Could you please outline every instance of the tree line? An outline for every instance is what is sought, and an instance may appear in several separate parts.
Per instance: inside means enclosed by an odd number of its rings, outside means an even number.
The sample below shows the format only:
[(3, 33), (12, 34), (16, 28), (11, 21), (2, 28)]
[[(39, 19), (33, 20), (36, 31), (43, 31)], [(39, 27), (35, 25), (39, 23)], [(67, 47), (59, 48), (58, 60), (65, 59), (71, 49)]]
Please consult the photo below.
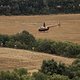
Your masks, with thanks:
[(80, 13), (80, 0), (0, 0), (0, 15), (29, 15), (34, 14), (32, 15), (41, 14), (52, 14), (67, 13)]
[(36, 39), (35, 38), (33, 35), (26, 31), (21, 31), (23, 32), (20, 32), (14, 35), (0, 35), (0, 46), (2, 47), (6, 47), (20, 49), (31, 50), (39, 52), (44, 52), (50, 54), (54, 54), (67, 57), (75, 57), (80, 58), (80, 45), (78, 44), (66, 41), (63, 42), (59, 41), (46, 40)]

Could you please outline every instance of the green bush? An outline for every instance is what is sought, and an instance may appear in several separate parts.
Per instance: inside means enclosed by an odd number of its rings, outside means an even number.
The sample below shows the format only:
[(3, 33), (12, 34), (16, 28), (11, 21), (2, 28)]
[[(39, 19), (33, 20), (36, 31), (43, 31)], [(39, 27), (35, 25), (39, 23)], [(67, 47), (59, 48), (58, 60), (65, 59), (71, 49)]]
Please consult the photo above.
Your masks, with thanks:
[(44, 74), (40, 72), (36, 73), (33, 73), (33, 78), (36, 80), (47, 80), (47, 75)]
[(75, 44), (70, 42), (53, 42), (52, 47), (54, 47), (56, 54), (63, 56), (70, 57), (77, 57), (78, 54), (79, 56), (80, 52), (80, 45)]
[(65, 65), (66, 64), (60, 63), (58, 63), (57, 68), (58, 66), (57, 73), (57, 74), (64, 75), (66, 74), (67, 68)]
[(38, 45), (35, 46), (35, 50), (41, 52), (47, 52), (45, 53), (55, 54), (56, 52), (55, 53), (55, 48), (52, 46), (53, 42), (48, 40), (36, 40), (36, 44)]
[(15, 45), (14, 47), (18, 49), (28, 49), (28, 45), (27, 45), (24, 43), (22, 43), (18, 41), (17, 42), (16, 40)]
[(44, 60), (42, 66), (41, 65), (41, 70), (39, 70), (45, 74), (49, 75), (53, 75), (55, 73), (61, 75), (67, 76), (71, 79), (73, 79), (77, 76), (80, 77), (80, 60), (73, 61), (75, 62), (73, 64), (69, 66), (65, 66), (64, 64), (55, 62), (54, 60)]
[(18, 33), (14, 35), (9, 36), (7, 35), (0, 35), (0, 46), (3, 46), (13, 48), (26, 49), (32, 50), (32, 49), (35, 45), (36, 40), (35, 39), (33, 36), (34, 35), (29, 34), (29, 32), (25, 31), (20, 32), (22, 33)]
[(20, 69), (14, 69), (14, 73), (15, 72), (20, 76), (27, 75), (28, 74), (27, 69), (23, 68), (18, 68)]
[(74, 78), (76, 76), (80, 77), (80, 59), (79, 59), (75, 61), (74, 61), (70, 67), (69, 67), (72, 73), (73, 71), (74, 74)]
[(28, 74), (26, 69), (22, 68), (18, 69), (16, 69), (10, 72), (11, 71), (1, 71), (0, 74), (0, 80), (30, 80), (27, 75)]
[(9, 42), (9, 36), (7, 35), (0, 35), (0, 46), (6, 47), (5, 46), (5, 44), (8, 40)]
[(66, 76), (54, 74), (51, 76), (50, 76), (49, 80), (71, 80)]
[(76, 77), (71, 80), (80, 80), (80, 77), (76, 76)]
[(7, 72), (1, 71), (0, 74), (0, 80), (20, 80), (20, 78), (17, 74), (12, 72), (12, 73), (8, 71)]
[(12, 36), (12, 37), (16, 43), (16, 41), (17, 41), (21, 43), (21, 44), (25, 44), (27, 47), (27, 49), (32, 49), (32, 48), (34, 45), (36, 40), (35, 39), (33, 36), (34, 35), (28, 34), (30, 33), (26, 31), (22, 31), (22, 32)]
[(60, 75), (65, 74), (67, 68), (64, 64), (55, 62), (54, 60), (44, 60), (42, 66), (41, 65), (41, 70), (40, 71), (46, 74), (47, 74), (51, 75), (55, 73), (58, 74), (62, 74)]
[(80, 53), (80, 45), (69, 42), (57, 42), (59, 41), (55, 42), (57, 41), (43, 40), (37, 40), (35, 48), (36, 51), (45, 52), (47, 53), (59, 55), (69, 57), (79, 57)]
[(11, 39), (8, 41), (6, 41), (5, 45), (7, 46), (5, 47), (14, 48), (15, 46), (15, 41)]

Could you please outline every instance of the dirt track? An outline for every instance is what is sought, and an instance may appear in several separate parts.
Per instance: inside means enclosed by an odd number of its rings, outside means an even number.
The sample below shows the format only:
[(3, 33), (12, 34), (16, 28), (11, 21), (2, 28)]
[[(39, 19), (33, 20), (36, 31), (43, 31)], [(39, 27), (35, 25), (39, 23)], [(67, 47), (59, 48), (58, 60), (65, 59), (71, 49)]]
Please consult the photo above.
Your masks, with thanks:
[(39, 69), (40, 69), (43, 59), (44, 60), (54, 59), (55, 61), (65, 63), (66, 65), (70, 65), (75, 59), (71, 58), (67, 58), (53, 55), (45, 54), (43, 53), (33, 52), (25, 50), (14, 49), (6, 48), (0, 48), (0, 70), (10, 70), (11, 69), (23, 67), (28, 69), (28, 70), (33, 72), (38, 70)]
[[(63, 14), (65, 15), (49, 15), (37, 16), (39, 15), (35, 16), (0, 16), (0, 33), (9, 34), (14, 34), (23, 30), (27, 30), (28, 31), (32, 34), (37, 38), (48, 39), (57, 40), (66, 41), (64, 40), (75, 42), (80, 43), (80, 14), (65, 14), (67, 15)], [(44, 32), (42, 33), (38, 32), (38, 28), (41, 26), (44, 21), (45, 21), (46, 25), (54, 25), (58, 23), (60, 20), (61, 26), (62, 27), (58, 27), (58, 26), (54, 28), (50, 28), (50, 29), (49, 31), (44, 33)]]

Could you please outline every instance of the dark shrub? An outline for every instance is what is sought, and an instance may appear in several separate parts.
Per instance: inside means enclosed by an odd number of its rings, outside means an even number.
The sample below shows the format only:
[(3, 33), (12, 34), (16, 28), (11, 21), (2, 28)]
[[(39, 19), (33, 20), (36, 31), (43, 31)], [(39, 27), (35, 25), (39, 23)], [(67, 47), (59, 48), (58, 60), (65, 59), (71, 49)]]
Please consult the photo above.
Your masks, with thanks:
[(0, 46), (6, 47), (5, 46), (5, 44), (8, 40), (9, 42), (9, 36), (7, 35), (0, 35)]
[(40, 71), (46, 74), (53, 75), (54, 73), (62, 75), (66, 75), (68, 70), (68, 66), (67, 68), (63, 63), (57, 63), (56, 61), (52, 60), (44, 60), (42, 66), (41, 65), (41, 70)]
[(57, 68), (58, 70), (57, 63), (53, 60), (47, 60), (49, 61), (45, 60), (44, 60), (42, 65), (41, 68), (41, 72), (43, 72), (43, 73), (52, 75), (53, 73), (57, 73)]
[(51, 75), (53, 76), (50, 76), (49, 80), (70, 80), (67, 76), (55, 74)]
[(52, 42), (47, 40), (37, 40), (37, 42), (35, 43), (37, 43), (36, 47), (36, 51), (44, 52), (52, 54), (56, 53), (55, 52), (54, 46), (53, 48), (52, 46)]
[(26, 48), (31, 49), (32, 49), (33, 45), (34, 47), (35, 41), (35, 37), (34, 39), (33, 35), (29, 34), (29, 32), (25, 31), (22, 32), (17, 34), (13, 36), (13, 39), (16, 41), (21, 42), (19, 43), (24, 44), (29, 47)]
[(28, 74), (27, 69), (23, 68), (18, 68), (20, 69), (14, 69), (14, 73), (15, 72), (20, 76), (27, 75)]
[(5, 43), (6, 47), (13, 48), (15, 47), (15, 43), (14, 39), (11, 39)]
[(69, 42), (57, 42), (59, 41), (55, 42), (57, 41), (43, 40), (37, 40), (36, 43), (35, 49), (36, 51), (45, 52), (47, 53), (59, 55), (67, 57), (79, 57), (80, 51), (80, 45)]
[(67, 68), (65, 65), (66, 64), (60, 63), (58, 63), (58, 65), (57, 74), (64, 75), (66, 74)]
[(36, 73), (33, 73), (33, 76), (35, 80), (48, 80), (46, 75), (40, 72)]
[(1, 71), (0, 74), (0, 80), (20, 80), (19, 76), (15, 73), (12, 72), (12, 73), (8, 71), (7, 72)]

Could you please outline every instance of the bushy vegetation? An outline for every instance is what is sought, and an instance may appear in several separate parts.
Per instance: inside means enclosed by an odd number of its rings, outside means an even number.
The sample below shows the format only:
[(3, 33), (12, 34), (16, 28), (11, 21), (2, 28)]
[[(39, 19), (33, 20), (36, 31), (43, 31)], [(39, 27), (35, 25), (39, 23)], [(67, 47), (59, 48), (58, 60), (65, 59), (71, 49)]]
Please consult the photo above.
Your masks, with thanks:
[(14, 35), (9, 36), (7, 35), (0, 35), (0, 46), (12, 48), (24, 49), (28, 49), (31, 50), (34, 45), (35, 41), (36, 41), (34, 37), (32, 37), (34, 36), (28, 33), (30, 32), (24, 31), (21, 32)]
[(6, 71), (1, 71), (0, 74), (0, 80), (27, 80), (28, 76), (27, 75), (27, 70), (23, 68), (19, 68), (21, 69), (17, 69), (11, 72), (9, 71), (4, 72)]
[(80, 13), (80, 0), (0, 0), (0, 15), (23, 15), (38, 14), (51, 14), (66, 13)]
[[(54, 74), (55, 75), (50, 76), (40, 72), (36, 72), (31, 75), (33, 76), (31, 76), (27, 73), (24, 74), (24, 72), (22, 71), (23, 74), (21, 76), (19, 73), (20, 71), (21, 73), (21, 69), (18, 69), (19, 72), (14, 71), (16, 70), (14, 70), (10, 72), (11, 71), (8, 71), (4, 72), (6, 71), (1, 71), (0, 74), (0, 80), (68, 80), (70, 79), (66, 76)], [(25, 69), (24, 69), (25, 71), (27, 70)]]
[[(55, 62), (54, 60), (44, 60), (40, 71), (45, 74), (49, 75), (53, 75), (54, 77), (54, 74), (62, 75), (67, 76), (68, 79), (67, 80), (69, 79), (73, 80), (77, 80), (80, 79), (80, 60), (76, 60), (76, 61), (71, 64), (73, 65), (67, 66), (63, 65), (65, 64)], [(66, 80), (65, 79), (62, 79), (62, 80)], [(57, 79), (52, 79), (55, 80)], [(59, 78), (58, 76), (57, 78)], [(60, 77), (61, 77), (61, 76), (60, 75)], [(60, 80), (61, 80), (61, 79), (60, 79)]]
[(42, 65), (41, 70), (37, 71), (39, 72), (35, 72), (31, 75), (28, 73), (27, 69), (23, 68), (15, 69), (12, 71), (0, 71), (0, 80), (79, 80), (80, 78), (80, 60), (77, 60), (72, 63), (72, 65), (68, 66), (67, 66), (64, 64), (55, 62), (54, 60), (44, 60)]
[(0, 35), (0, 46), (4, 47), (15, 48), (21, 49), (32, 50), (40, 52), (46, 52), (44, 53), (54, 54), (67, 57), (78, 57), (79, 59), (80, 55), (80, 45), (74, 43), (68, 42), (61, 42), (57, 41), (43, 40), (39, 40), (35, 39), (35, 37), (28, 32), (27, 31), (23, 31), (14, 35), (9, 36), (7, 35)]
[(66, 76), (57, 74), (53, 74), (53, 75), (49, 77), (49, 80), (71, 80)]
[(43, 72), (43, 73), (51, 75), (55, 73), (58, 74), (62, 74), (60, 75), (65, 74), (67, 67), (65, 67), (65, 65), (61, 63), (58, 63), (53, 60), (47, 60), (49, 61), (45, 60), (44, 60), (41, 68), (41, 72)]
[(47, 53), (59, 55), (69, 57), (79, 57), (80, 53), (80, 45), (74, 43), (68, 42), (61, 42), (57, 41), (43, 40), (37, 40), (36, 43), (35, 50), (41, 52), (46, 52)]

